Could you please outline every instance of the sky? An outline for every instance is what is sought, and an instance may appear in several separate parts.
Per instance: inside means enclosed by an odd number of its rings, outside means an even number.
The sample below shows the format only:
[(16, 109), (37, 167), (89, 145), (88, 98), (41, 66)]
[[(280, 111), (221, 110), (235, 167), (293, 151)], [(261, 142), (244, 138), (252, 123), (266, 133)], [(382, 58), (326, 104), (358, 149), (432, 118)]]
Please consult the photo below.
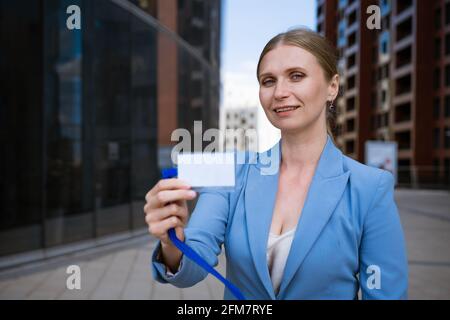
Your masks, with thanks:
[(316, 0), (223, 0), (222, 47), (221, 58), (222, 95), (221, 106), (230, 107), (259, 106), (258, 91), (258, 84), (256, 78), (256, 67), (259, 56), (264, 46), (272, 37), (293, 27), (306, 26), (316, 31)]

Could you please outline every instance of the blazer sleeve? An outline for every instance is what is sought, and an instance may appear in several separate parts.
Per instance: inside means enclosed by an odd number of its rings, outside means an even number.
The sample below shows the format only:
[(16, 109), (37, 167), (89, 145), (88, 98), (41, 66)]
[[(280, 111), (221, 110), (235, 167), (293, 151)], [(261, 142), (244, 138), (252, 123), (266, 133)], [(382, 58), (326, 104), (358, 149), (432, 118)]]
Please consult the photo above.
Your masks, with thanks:
[[(185, 243), (188, 245), (202, 257), (212, 266), (218, 265), (218, 256), (221, 252), (225, 236), (229, 210), (229, 193), (225, 191), (216, 191), (208, 190), (199, 192), (199, 197), (185, 230)], [(193, 286), (207, 276), (207, 272), (184, 255), (182, 257), (180, 268), (174, 275), (167, 274), (165, 265), (157, 259), (160, 248), (160, 242), (159, 239), (152, 256), (152, 272), (155, 280), (162, 283), (170, 283), (177, 287), (182, 288)]]
[(398, 211), (394, 198), (394, 180), (392, 174), (387, 171), (382, 171), (375, 194), (364, 220), (362, 237), (359, 250), (359, 259), (360, 263), (359, 278), (362, 295), (362, 299), (407, 299), (408, 281), (408, 267), (404, 236)]

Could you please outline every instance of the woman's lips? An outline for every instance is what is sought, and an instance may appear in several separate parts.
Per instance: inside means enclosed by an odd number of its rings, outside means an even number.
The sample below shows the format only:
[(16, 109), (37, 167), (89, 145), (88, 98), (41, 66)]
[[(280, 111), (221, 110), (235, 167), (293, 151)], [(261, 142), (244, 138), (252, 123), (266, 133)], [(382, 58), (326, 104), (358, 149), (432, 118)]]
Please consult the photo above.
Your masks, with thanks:
[(277, 107), (272, 110), (279, 116), (287, 116), (291, 114), (293, 112), (301, 106), (283, 106), (281, 107)]

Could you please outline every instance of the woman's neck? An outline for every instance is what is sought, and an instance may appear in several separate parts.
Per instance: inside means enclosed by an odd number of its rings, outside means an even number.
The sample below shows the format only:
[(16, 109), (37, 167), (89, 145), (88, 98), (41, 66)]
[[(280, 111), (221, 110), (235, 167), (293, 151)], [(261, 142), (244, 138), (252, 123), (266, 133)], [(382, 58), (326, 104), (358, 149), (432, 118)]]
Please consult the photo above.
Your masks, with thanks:
[(282, 160), (281, 165), (281, 170), (288, 170), (291, 172), (301, 172), (303, 169), (317, 166), (321, 154), (327, 141), (327, 133), (326, 128), (324, 129), (306, 132), (294, 133), (282, 132), (281, 147)]

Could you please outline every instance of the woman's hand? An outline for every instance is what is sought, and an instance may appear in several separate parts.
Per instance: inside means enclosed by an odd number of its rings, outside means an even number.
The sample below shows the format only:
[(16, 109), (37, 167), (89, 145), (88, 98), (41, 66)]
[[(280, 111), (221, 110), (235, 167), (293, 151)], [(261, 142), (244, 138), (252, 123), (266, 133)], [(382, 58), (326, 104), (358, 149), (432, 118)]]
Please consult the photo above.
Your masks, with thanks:
[(175, 228), (177, 237), (184, 242), (184, 228), (188, 220), (188, 213), (187, 200), (193, 200), (196, 196), (196, 192), (189, 189), (191, 188), (188, 184), (181, 180), (176, 178), (170, 179), (162, 179), (148, 192), (145, 198), (146, 202), (144, 208), (145, 218), (150, 234), (161, 240), (163, 247), (172, 245), (168, 235), (168, 229)]

